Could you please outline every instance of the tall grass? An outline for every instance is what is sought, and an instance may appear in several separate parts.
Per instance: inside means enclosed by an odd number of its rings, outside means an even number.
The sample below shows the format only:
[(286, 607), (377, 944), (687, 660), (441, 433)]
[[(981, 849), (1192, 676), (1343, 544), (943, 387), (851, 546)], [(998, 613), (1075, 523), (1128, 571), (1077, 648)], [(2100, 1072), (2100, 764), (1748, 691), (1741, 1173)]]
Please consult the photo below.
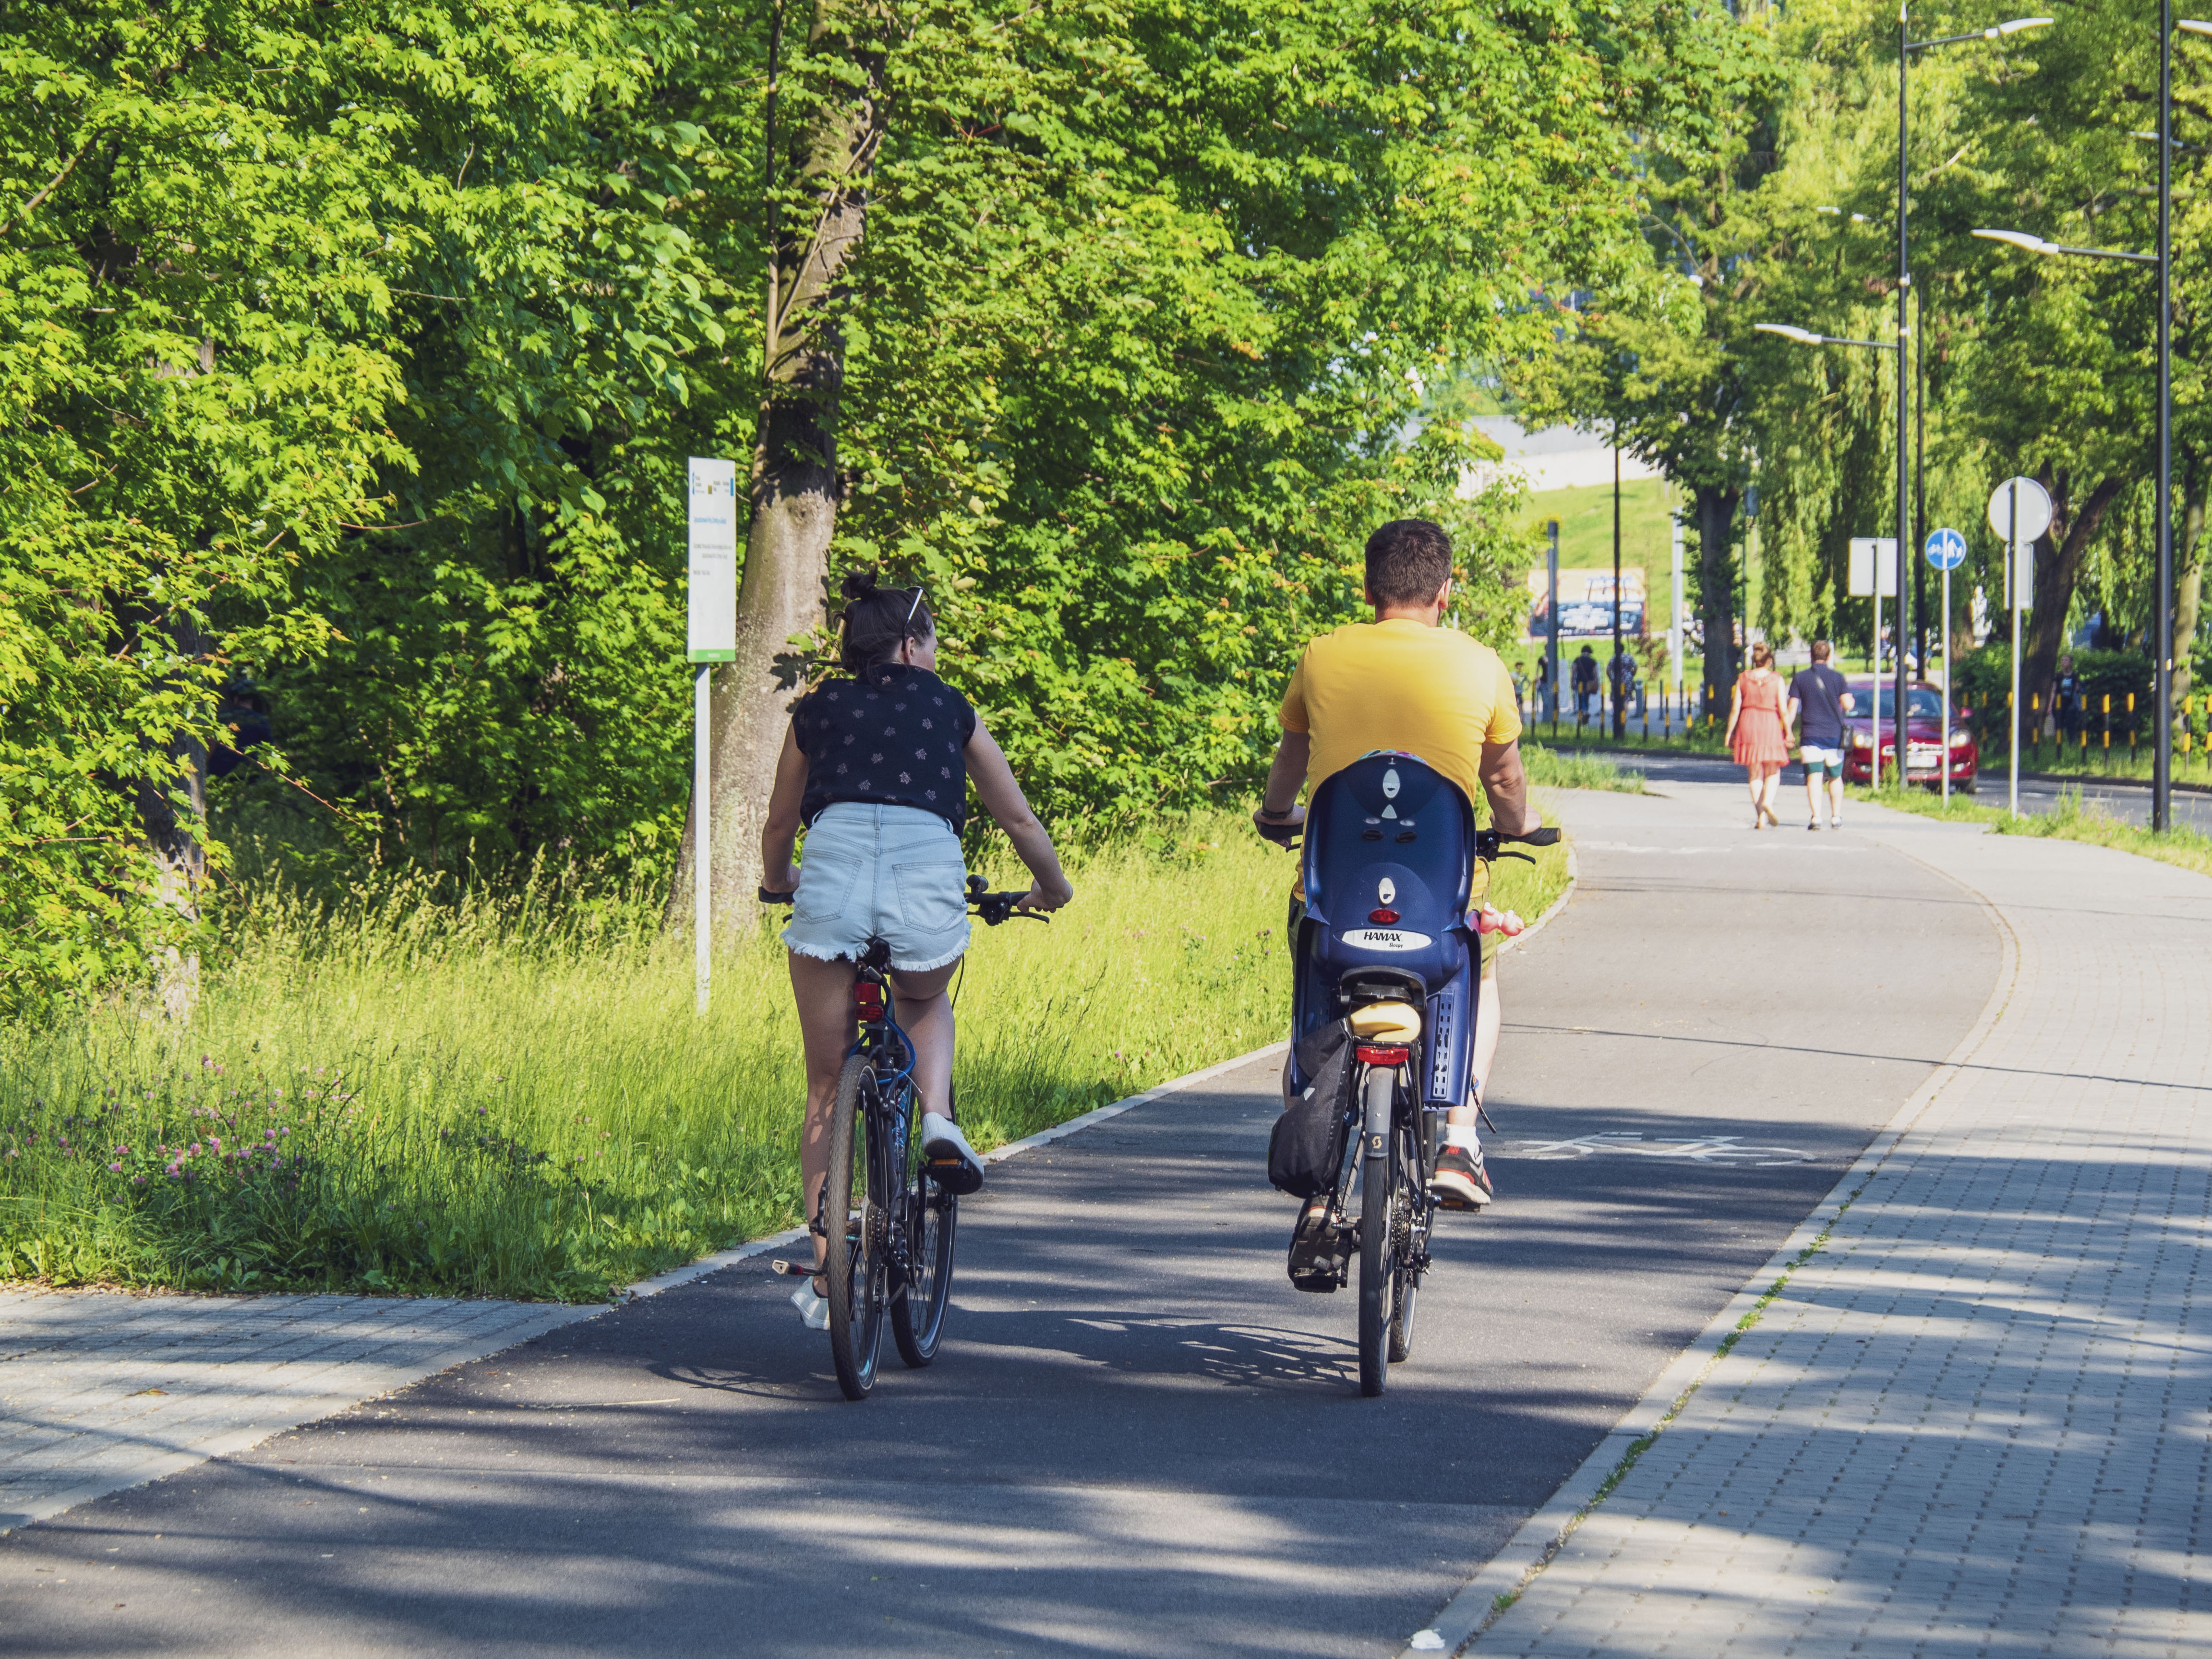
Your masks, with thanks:
[(1646, 793), (1646, 781), (1644, 773), (1622, 768), (1616, 758), (1607, 755), (1563, 751), (1531, 742), (1522, 744), (1522, 755), (1530, 783), (1540, 787), (1591, 789), (1624, 793)]
[[(0, 1277), (230, 1290), (311, 1287), (598, 1300), (627, 1282), (798, 1219), (796, 1140), (804, 1097), (799, 1046), (781, 949), (766, 931), (718, 957), (711, 1012), (696, 1015), (689, 947), (659, 934), (657, 895), (583, 897), (545, 877), (449, 896), (407, 876), (361, 885), (329, 902), (270, 882), (245, 895), (190, 1027), (178, 1028), (141, 1003), (118, 1000), (58, 1028), (0, 1030)], [(1168, 851), (1109, 846), (1075, 860), (1078, 901), (1052, 921), (977, 929), (958, 1004), (960, 1111), (979, 1147), (1015, 1138), (1279, 1036), (1287, 1019), (1282, 921), (1293, 864), (1226, 812), (1192, 822)], [(1495, 898), (1533, 918), (1565, 885), (1562, 850), (1501, 868)], [(993, 884), (1012, 885), (1018, 866), (1005, 859)]]

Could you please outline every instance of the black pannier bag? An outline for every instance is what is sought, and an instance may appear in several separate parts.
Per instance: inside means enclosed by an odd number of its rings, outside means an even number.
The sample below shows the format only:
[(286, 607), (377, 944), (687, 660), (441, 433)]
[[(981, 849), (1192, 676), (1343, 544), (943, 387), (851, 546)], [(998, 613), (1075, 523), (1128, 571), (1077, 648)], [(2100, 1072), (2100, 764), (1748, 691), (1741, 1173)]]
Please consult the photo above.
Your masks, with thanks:
[[(1340, 1019), (1322, 1024), (1298, 1042), (1294, 1071), (1285, 1073), (1285, 1109), (1271, 1132), (1268, 1161), (1269, 1179), (1276, 1188), (1304, 1200), (1333, 1189), (1344, 1154), (1347, 1121), (1346, 1096), (1355, 1048), (1347, 1024)], [(1300, 1073), (1313, 1080), (1301, 1094), (1291, 1093), (1289, 1078)]]

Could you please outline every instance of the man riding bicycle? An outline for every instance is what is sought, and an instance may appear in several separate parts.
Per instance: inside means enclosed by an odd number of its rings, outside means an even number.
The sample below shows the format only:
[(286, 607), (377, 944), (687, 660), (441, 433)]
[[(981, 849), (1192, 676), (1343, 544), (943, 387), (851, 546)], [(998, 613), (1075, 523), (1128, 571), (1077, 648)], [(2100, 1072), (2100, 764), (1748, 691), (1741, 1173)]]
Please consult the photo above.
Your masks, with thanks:
[[(1536, 827), (1517, 744), (1522, 728), (1509, 672), (1496, 652), (1440, 623), (1450, 594), (1452, 549), (1449, 535), (1434, 523), (1410, 519), (1385, 524), (1371, 535), (1365, 546), (1365, 599), (1376, 611), (1373, 623), (1350, 623), (1309, 641), (1286, 690), (1279, 716), (1284, 730), (1254, 822), (1263, 835), (1283, 840), (1304, 823), (1304, 811), (1297, 803), (1302, 780), (1309, 790), (1366, 753), (1384, 749), (1415, 755), (1459, 787), (1471, 802), (1487, 799), (1492, 827), (1510, 836)], [(1480, 938), (1480, 985), (1471, 1040), (1468, 1098), (1451, 1108), (1431, 1188), (1443, 1207), (1479, 1211), (1493, 1198), (1477, 1131), (1483, 1082), (1493, 1062), (1501, 1024), (1494, 958), (1502, 939), (1522, 930), (1519, 919), (1485, 905), (1473, 921)], [(1293, 897), (1291, 936), (1296, 941), (1302, 899)]]

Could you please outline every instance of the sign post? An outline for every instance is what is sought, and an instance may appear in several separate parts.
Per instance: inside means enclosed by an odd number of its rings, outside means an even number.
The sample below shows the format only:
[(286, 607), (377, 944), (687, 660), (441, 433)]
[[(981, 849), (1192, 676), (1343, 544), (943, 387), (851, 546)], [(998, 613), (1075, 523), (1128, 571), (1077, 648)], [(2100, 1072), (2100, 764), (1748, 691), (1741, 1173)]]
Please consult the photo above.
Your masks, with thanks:
[(1670, 607), (1668, 635), (1668, 647), (1673, 687), (1673, 702), (1678, 713), (1681, 708), (1683, 689), (1683, 653), (1685, 598), (1683, 591), (1684, 570), (1684, 542), (1681, 509), (1679, 504), (1670, 514), (1671, 533)]
[(2035, 479), (2016, 476), (1996, 488), (1988, 505), (1990, 526), (2006, 544), (2007, 599), (2012, 613), (2011, 684), (2009, 735), (2008, 808), (2017, 817), (2021, 678), (2021, 611), (2033, 608), (2033, 544), (2051, 526), (2053, 511), (2048, 494)]
[(1547, 681), (1554, 738), (1557, 734), (1559, 687), (1559, 523), (1556, 518), (1547, 521), (1548, 544), (1547, 564)]
[(1951, 703), (1949, 695), (1951, 592), (1951, 572), (1963, 562), (1967, 548), (1962, 533), (1945, 527), (1930, 533), (1923, 546), (1928, 562), (1942, 573), (1942, 622), (1938, 635), (1943, 663), (1940, 688), (1941, 710), (1939, 747), (1942, 799), (1947, 805), (1950, 796), (1951, 744)]
[[(1879, 696), (1881, 679), (1881, 599), (1896, 597), (1898, 568), (1896, 538), (1851, 538), (1849, 544), (1849, 586), (1850, 596), (1873, 598), (1873, 615), (1871, 650), (1872, 684), (1869, 713), (1870, 739), (1869, 775), (1873, 787), (1879, 789), (1881, 781)], [(1900, 754), (1897, 758), (1902, 781), (1907, 757)]]
[(734, 661), (737, 573), (735, 493), (736, 463), (730, 459), (694, 458), (689, 461), (687, 659), (695, 665), (695, 774), (693, 794), (696, 1012), (702, 1016), (708, 1009), (711, 974), (710, 928), (712, 850), (711, 827), (711, 675), (714, 663)]

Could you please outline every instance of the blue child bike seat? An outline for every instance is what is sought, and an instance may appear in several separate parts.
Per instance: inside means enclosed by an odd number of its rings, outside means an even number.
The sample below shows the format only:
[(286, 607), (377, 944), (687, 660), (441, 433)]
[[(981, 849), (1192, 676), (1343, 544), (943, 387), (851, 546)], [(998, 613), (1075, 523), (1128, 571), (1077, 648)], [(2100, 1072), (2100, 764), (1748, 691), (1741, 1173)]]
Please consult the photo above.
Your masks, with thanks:
[(1304, 830), (1304, 876), (1307, 933), (1301, 968), (1315, 975), (1311, 988), (1323, 993), (1395, 981), (1421, 997), (1437, 994), (1461, 972), (1468, 957), (1467, 919), (1475, 858), (1475, 823), (1472, 806), (1458, 787), (1413, 755), (1375, 750), (1325, 779), (1312, 794)]

